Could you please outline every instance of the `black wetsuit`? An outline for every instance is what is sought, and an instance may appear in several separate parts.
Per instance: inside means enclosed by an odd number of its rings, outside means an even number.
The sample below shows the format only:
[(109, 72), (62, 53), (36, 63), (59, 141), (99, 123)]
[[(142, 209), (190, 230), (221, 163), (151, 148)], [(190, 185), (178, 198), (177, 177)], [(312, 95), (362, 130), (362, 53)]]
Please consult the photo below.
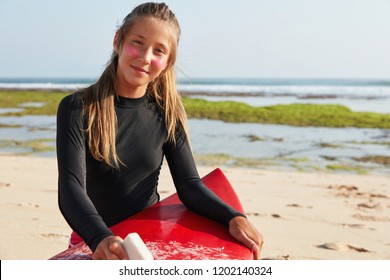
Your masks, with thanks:
[(159, 198), (157, 190), (158, 179), (164, 155), (168, 163), (177, 192), (184, 205), (196, 212), (224, 224), (228, 224), (231, 218), (244, 215), (231, 208), (215, 196), (202, 182), (199, 177), (188, 141), (183, 133), (178, 133), (176, 137), (176, 144), (167, 141), (167, 131), (163, 115), (156, 104), (148, 94), (138, 99), (131, 99), (118, 96), (115, 100), (115, 109), (118, 121), (116, 144), (117, 153), (120, 159), (124, 164), (119, 169), (115, 169), (102, 162), (93, 158), (88, 149), (88, 141), (85, 133), (86, 121), (82, 114), (82, 93), (75, 93), (64, 98), (59, 105), (57, 119), (57, 152), (59, 175), (59, 205), (61, 212), (72, 229), (86, 241), (90, 248), (94, 251), (102, 239), (113, 234), (108, 227), (113, 225), (138, 212), (158, 202)]

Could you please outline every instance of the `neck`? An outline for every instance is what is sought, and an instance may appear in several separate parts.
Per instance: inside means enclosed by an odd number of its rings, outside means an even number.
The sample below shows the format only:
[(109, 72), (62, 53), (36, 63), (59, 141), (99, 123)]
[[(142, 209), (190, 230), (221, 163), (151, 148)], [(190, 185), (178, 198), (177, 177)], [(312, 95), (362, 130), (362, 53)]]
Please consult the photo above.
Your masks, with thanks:
[(118, 82), (116, 87), (118, 95), (127, 98), (139, 98), (145, 95), (147, 87), (147, 85), (139, 86), (135, 87), (127, 86), (129, 85), (124, 85)]
[(127, 89), (125, 90), (117, 89), (117, 94), (120, 96), (127, 98), (134, 98), (134, 99), (143, 97), (145, 95), (146, 91), (146, 86), (144, 89), (136, 90)]

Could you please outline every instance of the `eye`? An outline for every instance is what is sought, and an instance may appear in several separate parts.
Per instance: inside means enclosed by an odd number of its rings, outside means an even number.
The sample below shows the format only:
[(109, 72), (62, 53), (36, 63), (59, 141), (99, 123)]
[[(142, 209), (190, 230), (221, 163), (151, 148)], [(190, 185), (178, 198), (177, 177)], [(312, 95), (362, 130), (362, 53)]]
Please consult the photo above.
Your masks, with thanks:
[(162, 48), (158, 48), (154, 50), (156, 51), (155, 52), (161, 55), (164, 55), (166, 53), (165, 50), (161, 49)]
[(131, 42), (135, 45), (142, 46), (142, 42), (139, 40), (134, 40)]

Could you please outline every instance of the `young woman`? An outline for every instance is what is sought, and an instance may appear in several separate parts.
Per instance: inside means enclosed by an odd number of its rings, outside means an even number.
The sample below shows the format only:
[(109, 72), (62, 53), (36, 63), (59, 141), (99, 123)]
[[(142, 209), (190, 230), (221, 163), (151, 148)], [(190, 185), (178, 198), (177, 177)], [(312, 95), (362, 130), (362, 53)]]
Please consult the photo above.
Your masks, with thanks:
[(263, 240), (261, 235), (242, 214), (228, 206), (204, 186), (196, 169), (188, 141), (185, 111), (175, 87), (174, 67), (176, 58), (176, 50), (180, 34), (180, 27), (175, 16), (164, 3), (146, 3), (138, 6), (126, 17), (114, 36), (112, 57), (98, 81), (89, 87), (65, 97), (60, 103), (57, 118), (57, 151), (59, 175), (59, 208), (73, 230), (86, 242), (93, 252), (93, 259), (126, 259), (127, 256), (121, 245), (122, 239), (111, 232), (109, 227), (154, 204), (160, 199), (157, 190), (158, 179), (164, 155), (168, 163), (180, 199), (188, 208), (198, 213), (227, 225), (231, 234), (254, 252), (254, 258), (259, 259)]

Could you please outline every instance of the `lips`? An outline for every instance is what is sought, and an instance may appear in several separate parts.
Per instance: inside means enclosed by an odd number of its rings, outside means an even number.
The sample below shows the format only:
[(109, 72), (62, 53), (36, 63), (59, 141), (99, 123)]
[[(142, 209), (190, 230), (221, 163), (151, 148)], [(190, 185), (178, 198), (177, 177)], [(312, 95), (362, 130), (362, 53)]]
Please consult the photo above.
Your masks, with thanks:
[(142, 68), (136, 66), (130, 65), (135, 71), (142, 73), (148, 74), (150, 73)]

